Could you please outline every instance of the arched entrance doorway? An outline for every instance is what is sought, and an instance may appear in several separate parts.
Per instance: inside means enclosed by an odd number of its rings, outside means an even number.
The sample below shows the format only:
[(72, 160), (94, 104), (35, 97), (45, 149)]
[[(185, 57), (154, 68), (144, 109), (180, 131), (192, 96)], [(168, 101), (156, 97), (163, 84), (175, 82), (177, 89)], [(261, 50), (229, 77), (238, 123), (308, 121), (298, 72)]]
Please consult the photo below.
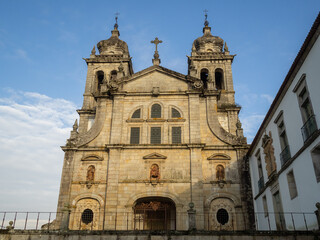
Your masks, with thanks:
[(175, 203), (171, 199), (162, 197), (147, 197), (145, 198), (141, 198), (137, 200), (135, 205), (133, 209), (134, 211), (134, 229), (137, 230), (176, 230), (176, 210)]

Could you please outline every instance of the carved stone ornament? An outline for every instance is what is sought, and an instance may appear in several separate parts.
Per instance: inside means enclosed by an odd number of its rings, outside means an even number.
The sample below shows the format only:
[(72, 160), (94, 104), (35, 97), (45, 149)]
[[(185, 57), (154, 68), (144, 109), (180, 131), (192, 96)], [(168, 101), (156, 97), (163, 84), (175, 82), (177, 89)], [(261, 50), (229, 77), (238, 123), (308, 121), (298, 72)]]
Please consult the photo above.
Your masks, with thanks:
[(196, 89), (201, 89), (203, 86), (203, 82), (199, 80), (198, 80), (193, 83), (193, 87)]
[[(74, 212), (72, 211), (70, 219), (70, 223), (71, 229), (88, 230), (98, 230), (99, 224), (99, 218), (100, 206), (99, 202), (95, 199), (89, 198), (86, 198), (79, 200), (76, 204)], [(93, 212), (93, 217), (92, 222), (91, 222), (87, 224), (82, 221), (78, 221), (83, 218), (81, 216), (84, 211), (84, 210), (89, 209)]]
[(225, 179), (225, 170), (223, 166), (219, 164), (218, 166), (217, 164), (216, 171), (216, 179), (219, 181), (221, 181)]
[(111, 90), (115, 91), (119, 88), (119, 84), (114, 81), (111, 81), (109, 84), (110, 91)]
[(159, 181), (160, 177), (160, 173), (159, 166), (156, 164), (152, 164), (151, 168), (150, 169), (150, 180), (151, 182), (155, 181)]
[[(234, 205), (232, 201), (226, 198), (217, 198), (211, 202), (210, 213), (209, 212), (210, 219), (210, 223), (209, 230), (237, 230), (236, 227), (236, 219), (234, 216)], [(228, 215), (228, 221), (223, 225), (218, 222), (217, 215), (219, 209), (223, 209), (227, 211)]]
[(262, 139), (262, 143), (263, 151), (265, 155), (265, 158), (266, 168), (268, 176), (270, 176), (276, 169), (276, 164), (274, 152), (273, 141), (271, 131), (269, 131), (269, 135), (265, 134)]

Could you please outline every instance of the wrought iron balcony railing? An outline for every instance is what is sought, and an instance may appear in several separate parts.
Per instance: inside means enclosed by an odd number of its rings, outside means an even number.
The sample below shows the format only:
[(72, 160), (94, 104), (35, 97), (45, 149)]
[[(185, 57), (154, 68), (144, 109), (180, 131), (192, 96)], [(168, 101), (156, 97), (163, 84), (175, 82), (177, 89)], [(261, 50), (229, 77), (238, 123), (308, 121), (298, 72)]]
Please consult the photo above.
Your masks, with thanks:
[(291, 157), (290, 148), (288, 144), (282, 151), (280, 154), (281, 166), (283, 166)]
[(306, 142), (309, 138), (317, 129), (317, 125), (315, 117), (315, 115), (313, 115), (308, 118), (308, 119), (304, 124), (301, 129), (304, 142)]

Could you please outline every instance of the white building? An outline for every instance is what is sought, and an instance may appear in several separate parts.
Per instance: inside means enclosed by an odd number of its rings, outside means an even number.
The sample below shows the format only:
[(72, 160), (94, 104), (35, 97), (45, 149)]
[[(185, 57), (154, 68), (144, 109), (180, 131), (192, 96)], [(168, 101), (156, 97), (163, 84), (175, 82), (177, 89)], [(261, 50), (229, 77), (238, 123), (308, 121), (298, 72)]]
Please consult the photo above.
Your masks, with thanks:
[(320, 43), (319, 36), (320, 32), (320, 13), (312, 27), (291, 67), (251, 145), (247, 155), (249, 160), (257, 230), (305, 230), (318, 229), (318, 224), (315, 212), (316, 208), (315, 204), (320, 201), (320, 131), (318, 127), (320, 123)]

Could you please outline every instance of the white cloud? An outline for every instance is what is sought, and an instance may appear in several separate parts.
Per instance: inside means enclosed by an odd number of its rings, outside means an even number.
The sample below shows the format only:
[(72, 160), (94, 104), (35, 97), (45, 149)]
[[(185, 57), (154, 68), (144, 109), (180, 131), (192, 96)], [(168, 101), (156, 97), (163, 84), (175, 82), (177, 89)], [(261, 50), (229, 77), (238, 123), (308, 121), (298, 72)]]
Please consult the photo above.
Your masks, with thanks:
[(274, 97), (268, 94), (261, 94), (261, 96), (260, 97), (267, 100), (269, 104), (270, 103), (271, 105), (272, 101), (273, 103)]
[(75, 104), (63, 99), (55, 99), (38, 93), (28, 92), (21, 92), (10, 90), (10, 97), (0, 98), (0, 163), (1, 175), (0, 173), (1, 190), (0, 201), (1, 210), (34, 211), (55, 211), (58, 196), (63, 159), (64, 154), (60, 148), (65, 142), (68, 137), (73, 123), (77, 117)]
[(241, 121), (243, 125), (244, 132), (244, 136), (247, 137), (248, 143), (251, 143), (257, 132), (265, 116), (266, 115), (260, 114), (248, 114), (245, 116), (240, 116)]

